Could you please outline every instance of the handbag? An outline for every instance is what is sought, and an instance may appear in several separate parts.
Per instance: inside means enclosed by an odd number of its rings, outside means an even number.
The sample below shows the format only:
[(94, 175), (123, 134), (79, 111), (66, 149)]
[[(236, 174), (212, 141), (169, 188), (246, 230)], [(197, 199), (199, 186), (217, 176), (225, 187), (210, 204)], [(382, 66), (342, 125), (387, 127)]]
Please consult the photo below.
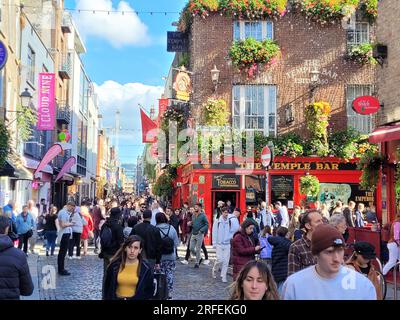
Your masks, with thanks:
[(26, 234), (27, 238), (29, 238), (33, 236), (33, 232), (31, 228)]
[(18, 234), (16, 234), (13, 230), (13, 223), (14, 222), (10, 221), (10, 226), (9, 230), (8, 235), (13, 242), (17, 241), (19, 238)]
[(153, 299), (156, 300), (167, 300), (168, 298), (168, 292), (167, 279), (166, 274), (155, 270), (154, 275), (154, 286), (155, 290), (153, 295)]

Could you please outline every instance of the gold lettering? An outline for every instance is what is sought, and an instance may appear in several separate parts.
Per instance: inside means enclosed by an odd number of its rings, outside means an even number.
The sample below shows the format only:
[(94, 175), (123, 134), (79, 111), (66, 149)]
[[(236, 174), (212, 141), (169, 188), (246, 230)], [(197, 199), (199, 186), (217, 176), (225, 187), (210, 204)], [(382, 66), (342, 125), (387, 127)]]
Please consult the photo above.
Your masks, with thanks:
[(241, 163), (239, 164), (240, 168), (241, 169), (245, 169), (246, 168), (246, 164), (245, 163)]
[(310, 170), (311, 168), (311, 164), (309, 163), (304, 163), (304, 170)]
[(332, 166), (332, 170), (339, 170), (339, 164), (335, 163), (333, 163)]
[(321, 163), (316, 163), (316, 170), (323, 170), (323, 164)]
[(289, 163), (281, 163), (281, 168), (284, 170), (289, 170)]
[(280, 169), (280, 167), (281, 163), (274, 163), (274, 169)]
[(256, 165), (255, 169), (262, 169), (262, 167), (261, 163), (256, 163)]
[(291, 163), (290, 166), (291, 170), (294, 170), (297, 166), (297, 164), (295, 163)]

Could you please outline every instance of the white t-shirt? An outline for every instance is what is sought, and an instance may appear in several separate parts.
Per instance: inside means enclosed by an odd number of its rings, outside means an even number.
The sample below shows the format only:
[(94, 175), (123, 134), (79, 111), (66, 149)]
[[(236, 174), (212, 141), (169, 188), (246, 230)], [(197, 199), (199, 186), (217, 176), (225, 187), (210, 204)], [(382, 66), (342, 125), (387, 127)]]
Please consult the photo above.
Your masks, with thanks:
[(377, 299), (375, 287), (369, 279), (354, 270), (344, 266), (341, 267), (336, 277), (331, 279), (322, 278), (315, 270), (315, 266), (311, 266), (288, 277), (283, 286), (282, 293), (282, 299), (285, 300), (375, 300)]
[(281, 225), (282, 226), (288, 228), (289, 224), (289, 216), (287, 208), (284, 206), (283, 206), (279, 208), (279, 212), (280, 212), (282, 218)]

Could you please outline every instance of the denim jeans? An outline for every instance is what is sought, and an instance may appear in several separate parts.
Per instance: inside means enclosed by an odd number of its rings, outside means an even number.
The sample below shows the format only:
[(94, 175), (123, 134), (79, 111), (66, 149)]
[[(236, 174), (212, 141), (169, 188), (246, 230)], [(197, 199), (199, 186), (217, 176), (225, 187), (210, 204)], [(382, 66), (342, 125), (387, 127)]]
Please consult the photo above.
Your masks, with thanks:
[(204, 234), (203, 233), (199, 233), (195, 235), (193, 234), (191, 235), (190, 246), (190, 250), (192, 254), (196, 256), (196, 264), (199, 264), (201, 256), (201, 249), (203, 242), (204, 238)]
[(56, 230), (52, 230), (50, 231), (46, 231), (45, 233), (46, 241), (47, 239), (46, 246), (46, 252), (49, 252), (50, 248), (52, 256), (54, 253), (57, 236), (57, 232)]

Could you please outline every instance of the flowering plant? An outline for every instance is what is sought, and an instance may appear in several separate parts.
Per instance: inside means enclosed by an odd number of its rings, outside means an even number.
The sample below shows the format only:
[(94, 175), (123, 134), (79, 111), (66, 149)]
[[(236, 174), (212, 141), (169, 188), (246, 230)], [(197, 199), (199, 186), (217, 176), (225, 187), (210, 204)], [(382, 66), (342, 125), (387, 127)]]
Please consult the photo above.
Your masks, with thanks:
[(290, 133), (285, 135), (284, 135), (277, 138), (274, 143), (274, 152), (276, 155), (283, 156), (288, 156), (292, 157), (301, 156), (304, 154), (304, 150), (302, 144), (301, 145), (302, 142), (300, 136), (294, 133)]
[(268, 17), (275, 16), (282, 16), (287, 12), (286, 8), (288, 0), (220, 0), (219, 7), (219, 11), (224, 14), (228, 16), (242, 18), (251, 19), (255, 19)]
[(364, 11), (364, 15), (372, 20), (376, 19), (378, 14), (378, 0), (363, 0), (361, 5), (361, 9)]
[(379, 178), (379, 173), (384, 160), (383, 156), (377, 151), (371, 150), (372, 151), (365, 152), (362, 156), (357, 166), (359, 170), (362, 170), (362, 175), (360, 179), (360, 184), (362, 188), (367, 189), (374, 191), (378, 182)]
[(358, 5), (358, 0), (296, 0), (295, 3), (296, 7), (309, 18), (317, 21), (323, 24), (327, 23), (329, 21), (336, 20), (342, 18), (345, 7), (350, 5), (354, 5), (356, 1)]
[(377, 63), (376, 59), (373, 56), (373, 45), (370, 43), (362, 43), (364, 44), (355, 45), (350, 47), (348, 51), (348, 59), (355, 61), (358, 63), (363, 64), (373, 64), (373, 65)]
[(300, 193), (304, 195), (316, 197), (319, 193), (320, 189), (320, 185), (319, 181), (317, 177), (312, 175), (307, 175), (300, 178)]
[(219, 5), (219, 1), (217, 0), (190, 0), (189, 3), (188, 8), (189, 12), (193, 15), (199, 15), (203, 17), (203, 18), (209, 15), (210, 12), (214, 12), (218, 11)]
[(4, 123), (5, 122), (0, 122), (0, 169), (3, 167), (9, 154), (10, 150), (10, 135)]
[(233, 64), (241, 70), (246, 72), (249, 78), (254, 77), (256, 73), (259, 69), (261, 64), (265, 66), (263, 67), (267, 67), (276, 61), (276, 59), (280, 53), (280, 49), (278, 45), (273, 40), (267, 39), (262, 41), (258, 41), (253, 38), (248, 38), (242, 41), (235, 41), (232, 46), (230, 50), (229, 54), (232, 60)]
[(230, 113), (227, 107), (226, 102), (222, 99), (208, 99), (208, 101), (203, 105), (202, 110), (202, 116), (204, 124), (210, 126), (225, 126), (228, 122)]
[(307, 106), (305, 112), (307, 127), (310, 132), (311, 137), (310, 142), (308, 148), (308, 154), (315, 154), (319, 156), (327, 156), (329, 152), (328, 135), (327, 129), (329, 125), (329, 119), (331, 108), (328, 102), (319, 101), (321, 102), (316, 102)]

